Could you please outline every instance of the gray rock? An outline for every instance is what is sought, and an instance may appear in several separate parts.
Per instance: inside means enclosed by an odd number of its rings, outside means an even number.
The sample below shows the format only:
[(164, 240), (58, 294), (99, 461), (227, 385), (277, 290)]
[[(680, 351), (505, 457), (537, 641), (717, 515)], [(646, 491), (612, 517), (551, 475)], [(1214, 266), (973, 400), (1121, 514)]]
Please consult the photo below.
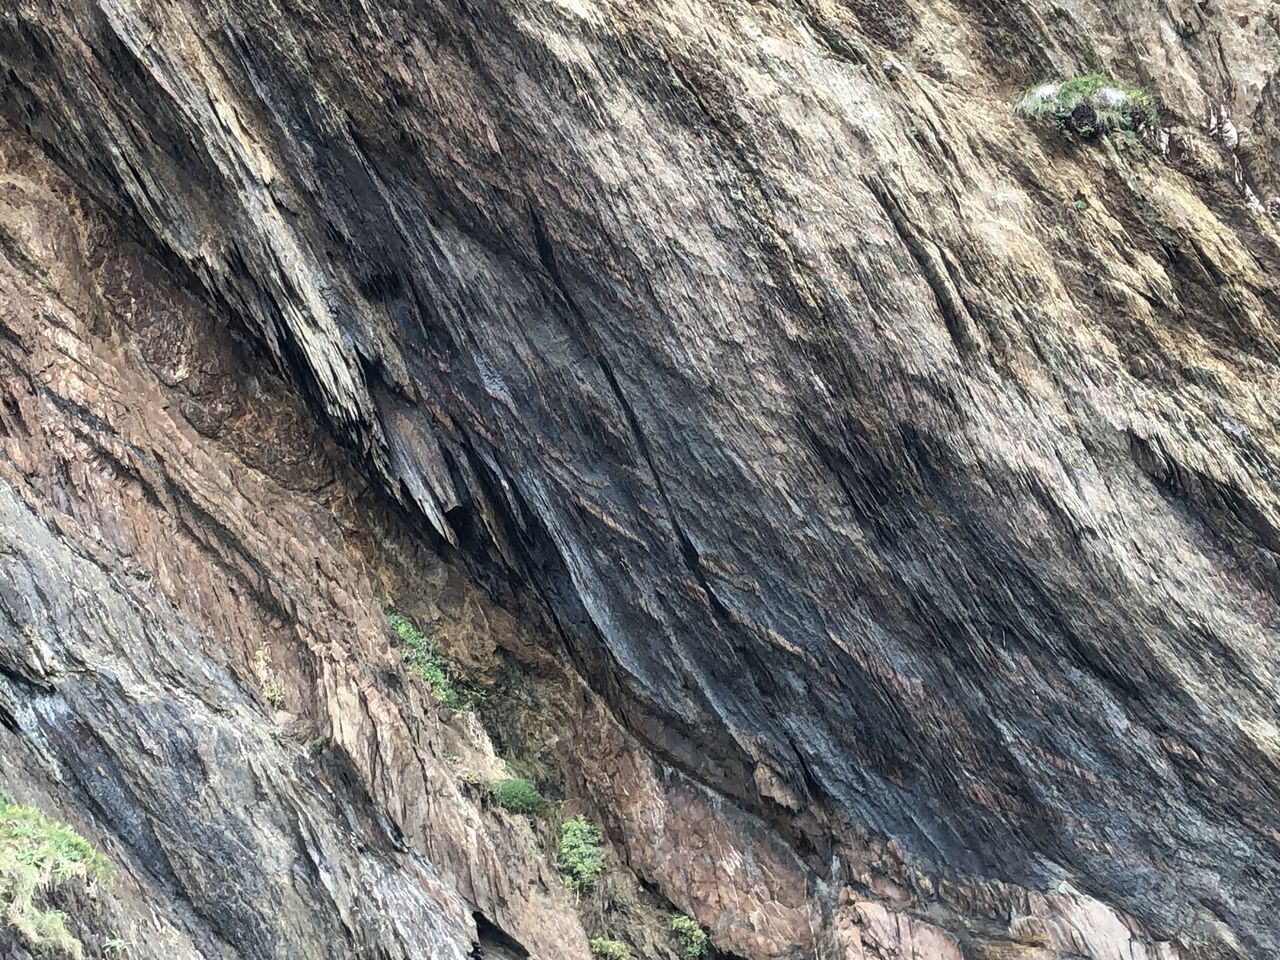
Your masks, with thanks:
[[(1096, 150), (1062, 158), (1006, 116), (1010, 90), (1044, 60), (1100, 60), (1091, 37), (1126, 35), (1162, 101), (1190, 117), (1208, 88), (1273, 89), (1280, 48), (1273, 28), (1244, 29), (1248, 0), (1227, 2), (1175, 46), (1130, 3), (1092, 11), (1066, 35), (1035, 17), (995, 10), (922, 35), (911, 84), (855, 68), (881, 57), (874, 8), (856, 20), (804, 6), (615, 9), (604, 3), (211, 4), (15, 0), (0, 15), (3, 113), (251, 335), (386, 490), (403, 499), (496, 597), (527, 588), (549, 609), (574, 661), (656, 755), (786, 835), (817, 877), (839, 885), (855, 875), (832, 848), (864, 833), (886, 839), (919, 869), (1052, 891), (1065, 883), (1140, 919), (1151, 939), (1176, 937), (1215, 957), (1280, 951), (1273, 914), (1280, 883), (1276, 742), (1278, 478), (1274, 403), (1280, 258), (1274, 226), (1242, 213), (1230, 184)], [(211, 874), (197, 895), (249, 925), (255, 915)], [(53, 702), (23, 715), (26, 740), (70, 729)], [(1080, 191), (1103, 198), (1082, 221), (1069, 202)], [(1275, 128), (1274, 97), (1247, 105)], [(926, 133), (908, 139), (896, 122), (910, 116)]]

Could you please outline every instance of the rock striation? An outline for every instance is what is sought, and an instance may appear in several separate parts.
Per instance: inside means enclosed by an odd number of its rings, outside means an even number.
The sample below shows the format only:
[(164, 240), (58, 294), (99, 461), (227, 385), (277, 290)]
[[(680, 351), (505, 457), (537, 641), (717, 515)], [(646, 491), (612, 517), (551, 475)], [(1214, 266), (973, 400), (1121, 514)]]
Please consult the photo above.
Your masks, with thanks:
[[(1094, 4), (784, 0), (772, 3), (465, 0), (10, 0), (0, 15), (0, 552), (0, 788), (65, 817), (122, 863), (122, 885), (76, 908), (97, 929), (119, 929), (139, 957), (581, 957), (607, 915), (644, 957), (674, 956), (663, 911), (695, 915), (725, 958), (1264, 958), (1280, 952), (1278, 653), (1280, 236), (1267, 204), (1280, 194), (1280, 21), (1266, 0)], [(508, 815), (474, 794), (459, 767), (493, 778), (517, 749), (535, 752), (565, 801), (606, 826), (617, 884), (586, 908), (560, 885), (545, 825)], [(1159, 100), (1159, 149), (1107, 135), (1088, 142), (1012, 116), (1010, 101), (1027, 86), (1097, 69)], [(390, 601), (438, 624), (455, 654), (489, 679), (520, 677), (488, 717), (442, 711), (404, 675), (381, 615)], [(265, 702), (254, 662), (278, 672), (284, 702)]]

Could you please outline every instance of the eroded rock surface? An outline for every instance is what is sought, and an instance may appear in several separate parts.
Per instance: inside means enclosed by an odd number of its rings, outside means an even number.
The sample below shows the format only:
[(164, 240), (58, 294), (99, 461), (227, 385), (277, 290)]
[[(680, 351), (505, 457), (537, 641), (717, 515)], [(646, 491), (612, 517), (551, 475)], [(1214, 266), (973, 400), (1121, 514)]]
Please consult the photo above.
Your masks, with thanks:
[[(708, 923), (717, 948), (741, 957), (1268, 957), (1279, 950), (1280, 820), (1277, 791), (1277, 232), (1264, 204), (1276, 190), (1278, 25), (1264, 0), (1156, 4), (487, 2), (458, 3), (14, 0), (0, 13), (0, 104), (9, 120), (3, 295), (5, 534), (4, 775), (116, 842), (138, 884), (164, 890), (166, 930), (208, 955), (390, 956), (481, 949), (585, 957), (584, 925), (533, 828), (470, 799), (451, 762), (496, 764), (490, 736), (469, 718), (439, 718), (424, 693), (397, 680), (379, 605), (408, 591), (470, 637), (516, 662), (548, 716), (530, 718), (567, 795), (608, 825), (623, 881)], [(1168, 157), (1111, 138), (1085, 145), (1010, 117), (1017, 88), (1099, 67), (1160, 98)], [(145, 730), (186, 731), (154, 748), (188, 782), (209, 765), (265, 803), (261, 830), (241, 849), (157, 832), (187, 808), (175, 782), (147, 773)], [(265, 648), (288, 682), (284, 717), (251, 710), (252, 658)], [(244, 807), (213, 778), (198, 807), (215, 835), (246, 831)], [(74, 722), (92, 727), (124, 774), (77, 778)], [(306, 736), (326, 736), (346, 773), (296, 773)], [(223, 921), (210, 855), (246, 871)], [(117, 780), (138, 798), (127, 818), (99, 794)], [(381, 921), (421, 916), (426, 948)], [(379, 895), (403, 905), (367, 915)]]

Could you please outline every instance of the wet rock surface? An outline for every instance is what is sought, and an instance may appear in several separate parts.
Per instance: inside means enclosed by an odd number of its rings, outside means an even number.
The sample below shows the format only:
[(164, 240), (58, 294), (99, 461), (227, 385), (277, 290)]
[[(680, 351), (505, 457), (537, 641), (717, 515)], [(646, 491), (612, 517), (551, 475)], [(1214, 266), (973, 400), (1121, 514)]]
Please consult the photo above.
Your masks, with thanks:
[[(0, 107), (7, 118), (0, 306), (5, 568), (0, 584), (0, 774), (108, 841), (133, 883), (103, 917), (139, 931), (144, 901), (175, 946), (138, 934), (138, 955), (253, 956), (586, 956), (585, 911), (563, 891), (538, 829), (469, 797), (450, 757), (486, 769), (499, 761), (478, 719), (446, 716), (397, 673), (379, 607), (406, 593), (486, 655), (512, 658), (548, 714), (534, 720), (566, 795), (606, 824), (640, 915), (669, 903), (708, 924), (715, 947), (740, 957), (1266, 957), (1280, 949), (1272, 913), (1278, 890), (1276, 357), (1280, 259), (1275, 222), (1241, 198), (1241, 177), (1263, 198), (1275, 182), (1278, 26), (1265, 3), (1130, 5), (851, 4), (403, 3), (16, 0), (0, 12)], [(1154, 93), (1179, 139), (1166, 160), (1108, 137), (1086, 144), (1011, 118), (1009, 100), (1022, 86), (1096, 67)], [(276, 715), (252, 687), (259, 649), (286, 683)], [(1203, 125), (1210, 110), (1248, 132), (1229, 148)], [(302, 747), (324, 736), (332, 768)]]

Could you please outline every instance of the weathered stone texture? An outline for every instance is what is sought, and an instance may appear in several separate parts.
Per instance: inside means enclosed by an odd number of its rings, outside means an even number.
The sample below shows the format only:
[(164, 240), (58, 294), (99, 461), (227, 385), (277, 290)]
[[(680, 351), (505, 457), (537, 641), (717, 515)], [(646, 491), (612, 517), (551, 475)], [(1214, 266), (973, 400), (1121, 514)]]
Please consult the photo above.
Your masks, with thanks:
[[(113, 608), (67, 619), (75, 542), (154, 556), (156, 588), (211, 643), (204, 661), (179, 669), (135, 665), (132, 683), (223, 688), (232, 674), (208, 674), (224, 651), (241, 666), (278, 631), (292, 635), (275, 655), (299, 688), (285, 708), (341, 745), (369, 802), (444, 881), (414, 891), (451, 905), (430, 935), (450, 944), (474, 935), (462, 903), (545, 959), (584, 955), (580, 927), (543, 854), (490, 830), (448, 773), (448, 723), (421, 729), (387, 679), (380, 565), (470, 578), (541, 630), (570, 726), (558, 763), (581, 765), (581, 795), (599, 808), (632, 871), (712, 927), (716, 944), (743, 956), (953, 957), (1268, 957), (1279, 951), (1280, 799), (1277, 788), (1277, 371), (1280, 247), (1274, 219), (1245, 200), (1277, 192), (1279, 29), (1271, 3), (777, 2), (214, 0), (11, 0), (0, 13), (0, 105), (12, 131), (71, 178), (56, 195), (34, 191), (17, 222), (52, 204), (92, 208), (76, 241), (47, 226), (6, 228), (4, 313), (7, 529), (40, 514), (61, 536), (25, 558), (28, 600), (43, 577), (54, 658), (87, 657), (79, 631), (122, 654), (140, 611), (123, 580), (100, 587)], [(1163, 101), (1169, 157), (1115, 139), (1083, 144), (1011, 118), (1008, 101), (1019, 86), (1100, 67), (1148, 88)], [(14, 607), (6, 635), (14, 704), (48, 687)], [(111, 737), (146, 724), (94, 680)], [(401, 941), (350, 923), (331, 955)], [(186, 729), (223, 696), (196, 696), (167, 726)], [(304, 822), (333, 831), (320, 800), (298, 795)], [(202, 369), (230, 329), (252, 344)], [(285, 757), (243, 741), (238, 755), (279, 766)], [(307, 398), (296, 407), (273, 370)], [(33, 719), (9, 728), (34, 743)], [(493, 753), (475, 730), (476, 763)]]

